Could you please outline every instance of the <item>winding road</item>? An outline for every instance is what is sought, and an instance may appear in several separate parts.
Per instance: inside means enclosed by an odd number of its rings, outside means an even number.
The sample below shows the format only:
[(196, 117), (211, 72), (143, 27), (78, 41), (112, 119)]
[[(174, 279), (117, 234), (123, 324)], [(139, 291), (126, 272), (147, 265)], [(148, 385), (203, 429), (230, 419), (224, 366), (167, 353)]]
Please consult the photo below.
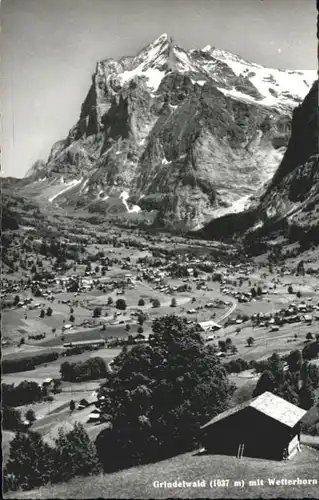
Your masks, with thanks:
[(237, 302), (233, 302), (232, 305), (229, 310), (216, 320), (217, 323), (219, 323), (226, 319), (228, 316), (234, 312), (237, 306)]

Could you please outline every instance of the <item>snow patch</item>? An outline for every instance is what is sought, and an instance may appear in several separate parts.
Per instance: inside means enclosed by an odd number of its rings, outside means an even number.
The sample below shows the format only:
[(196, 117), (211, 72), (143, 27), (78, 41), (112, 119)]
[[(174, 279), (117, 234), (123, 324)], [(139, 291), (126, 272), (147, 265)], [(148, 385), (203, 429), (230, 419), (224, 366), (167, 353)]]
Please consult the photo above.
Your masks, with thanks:
[(206, 80), (199, 80), (191, 79), (191, 81), (194, 85), (197, 84), (201, 86), (203, 86), (206, 82)]
[(80, 194), (87, 191), (86, 189), (85, 191), (86, 186), (89, 181), (89, 179), (86, 179), (83, 183), (80, 189)]
[(277, 212), (276, 208), (274, 207), (268, 207), (266, 211), (266, 214), (268, 218), (272, 218), (276, 216)]
[(257, 222), (252, 228), (252, 231), (254, 231), (262, 227), (263, 227), (264, 223), (263, 221), (261, 221)]
[[(252, 102), (256, 103), (256, 102), (265, 104), (264, 103), (264, 99), (263, 101), (258, 101), (254, 98), (249, 95), (243, 93), (239, 91), (238, 91), (234, 88), (230, 90), (229, 90), (219, 87), (216, 88), (225, 95), (227, 96), (234, 97), (232, 98), (243, 100), (247, 102)], [(274, 102), (278, 102), (275, 100), (274, 98)]]
[(128, 197), (129, 199), (129, 194), (127, 191), (123, 191), (120, 195), (119, 197), (122, 201), (125, 206), (128, 213), (138, 213), (142, 210), (141, 209), (139, 206), (135, 205), (132, 206), (132, 208), (129, 208), (127, 201)]
[(129, 82), (135, 77), (146, 77), (146, 84), (151, 90), (156, 91), (165, 75), (165, 72), (160, 70), (156, 68), (151, 68), (145, 69), (145, 61), (136, 68), (132, 70), (127, 70), (122, 73), (118, 75), (119, 83), (122, 85)]
[(58, 197), (66, 192), (70, 190), (74, 187), (80, 184), (83, 180), (83, 178), (78, 179), (80, 180), (74, 180), (68, 183), (67, 183), (66, 187), (48, 200), (50, 203), (52, 202)]
[(162, 164), (166, 165), (172, 163), (172, 161), (168, 161), (165, 157), (162, 161)]
[[(267, 68), (254, 63), (249, 63), (243, 60), (239, 57), (233, 54), (215, 48), (212, 52), (213, 57), (227, 64), (237, 76), (247, 77), (250, 81), (264, 97), (264, 101), (257, 101), (267, 105), (273, 105), (281, 102), (295, 106), (297, 100), (303, 100), (317, 76), (315, 70), (297, 70), (291, 71)], [(278, 98), (275, 98), (269, 90), (270, 88), (278, 94)]]
[(179, 70), (185, 72), (192, 71), (196, 70), (192, 64), (191, 60), (185, 52), (177, 47), (174, 47), (174, 52), (178, 59), (179, 59), (178, 66)]
[(156, 90), (157, 90), (162, 80), (166, 73), (155, 68), (150, 68), (144, 73), (148, 79), (148, 85), (151, 89)]
[(242, 197), (237, 200), (231, 205), (228, 207), (222, 208), (215, 210), (213, 214), (214, 218), (218, 218), (223, 216), (227, 214), (233, 214), (242, 212), (246, 209), (247, 209), (250, 203), (250, 199), (251, 195), (247, 195), (243, 197)]

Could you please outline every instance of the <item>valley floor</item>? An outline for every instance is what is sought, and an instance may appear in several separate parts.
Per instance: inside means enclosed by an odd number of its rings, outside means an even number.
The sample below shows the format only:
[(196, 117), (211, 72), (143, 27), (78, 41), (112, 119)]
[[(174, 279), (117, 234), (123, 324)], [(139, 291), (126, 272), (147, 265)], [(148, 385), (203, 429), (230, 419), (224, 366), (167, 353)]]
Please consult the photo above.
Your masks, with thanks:
[[(203, 337), (218, 348), (222, 341), (230, 340), (234, 349), (221, 358), (223, 363), (240, 358), (246, 362), (265, 359), (275, 352), (284, 355), (295, 349), (302, 350), (307, 342), (307, 334), (313, 339), (318, 332), (319, 316), (319, 275), (296, 276), (297, 261), (287, 262), (284, 272), (279, 265), (270, 272), (266, 257), (240, 263), (223, 261), (212, 244), (156, 236), (136, 237), (132, 231), (125, 234), (114, 231), (115, 245), (110, 235), (108, 241), (100, 243), (108, 232), (83, 223), (85, 240), (80, 258), (67, 260), (69, 268), (62, 271), (55, 269), (53, 257), (40, 254), (36, 245), (30, 249), (25, 230), (20, 230), (12, 241), (7, 255), (10, 260), (23, 253), (24, 268), (15, 268), (13, 273), (6, 266), (4, 276), (5, 286), (1, 297), (6, 304), (2, 312), (3, 341), (2, 360), (8, 362), (54, 351), (60, 355), (55, 361), (45, 362), (28, 371), (4, 373), (2, 382), (16, 385), (25, 380), (40, 384), (47, 379), (60, 378), (60, 364), (66, 360), (71, 363), (82, 362), (96, 356), (102, 358), (108, 366), (121, 350), (120, 341), (138, 333), (137, 311), (142, 311), (145, 316), (142, 331), (146, 337), (152, 332), (152, 320), (168, 314), (183, 316), (190, 322), (217, 324), (217, 330), (203, 331)], [(238, 460), (234, 457), (188, 454), (153, 464), (93, 478), (76, 478), (67, 483), (32, 491), (7, 494), (6, 498), (195, 498), (199, 497), (218, 498), (319, 498), (319, 485), (273, 487), (268, 484), (268, 478), (287, 479), (318, 479), (319, 451), (306, 447), (315, 441), (309, 436), (303, 440), (303, 451), (288, 462), (281, 463), (245, 458)], [(100, 386), (101, 380), (73, 383), (62, 380), (60, 394), (54, 394), (53, 400), (17, 407), (23, 418), (29, 408), (35, 412), (36, 421), (30, 429), (40, 432), (46, 442), (52, 443), (60, 426), (70, 427), (76, 421), (81, 422), (93, 441), (105, 424), (91, 424), (89, 416), (94, 406), (70, 413), (69, 406), (71, 399), (78, 404), (82, 398), (87, 398)], [(276, 311), (285, 311), (294, 304), (295, 308), (305, 305), (313, 319), (284, 324), (274, 331), (266, 321), (253, 322), (255, 315), (274, 315)], [(249, 399), (259, 377), (253, 370), (247, 370), (229, 375), (237, 388), (232, 400), (233, 406)], [(51, 284), (44, 280), (42, 296), (36, 297), (29, 286), (21, 286), (21, 278), (25, 282), (34, 275), (30, 261), (41, 260), (41, 269), (54, 274), (55, 281)], [(211, 479), (229, 479), (228, 487), (178, 488), (156, 488), (153, 481), (204, 481), (208, 484)], [(65, 342), (106, 340), (106, 347), (62, 358)], [(72, 230), (68, 221), (62, 226), (69, 245), (78, 245), (79, 222)], [(84, 287), (75, 293), (63, 285), (74, 275), (80, 283), (90, 281), (90, 287)], [(13, 432), (3, 431), (3, 458), (6, 463)], [(92, 258), (93, 270), (98, 262), (97, 270), (87, 276), (86, 259)], [(190, 273), (177, 275), (170, 269), (173, 262), (179, 270), (190, 268)], [(114, 306), (119, 297), (126, 301), (126, 309), (120, 311)], [(316, 266), (318, 253), (306, 261), (306, 267)], [(252, 288), (262, 288), (263, 292), (253, 299), (249, 294)], [(112, 261), (103, 275), (104, 255)], [(254, 486), (248, 482), (263, 478), (264, 486)], [(44, 231), (30, 228), (34, 239)], [(40, 314), (41, 309), (46, 312), (50, 306), (53, 311), (51, 315)], [(234, 481), (245, 480), (244, 487), (235, 486)], [(66, 330), (71, 314), (75, 314), (72, 325)], [(93, 313), (98, 306), (102, 314), (96, 318)], [(223, 278), (220, 282), (212, 277), (219, 273)], [(208, 270), (200, 268), (205, 260), (208, 264)], [(21, 305), (13, 305), (17, 294)], [(247, 340), (250, 336), (255, 341), (249, 346)], [(155, 299), (159, 302), (157, 307), (152, 306)], [(246, 294), (249, 300), (239, 300)], [(288, 292), (288, 287), (293, 287), (293, 293)], [(319, 363), (318, 357), (310, 362)]]

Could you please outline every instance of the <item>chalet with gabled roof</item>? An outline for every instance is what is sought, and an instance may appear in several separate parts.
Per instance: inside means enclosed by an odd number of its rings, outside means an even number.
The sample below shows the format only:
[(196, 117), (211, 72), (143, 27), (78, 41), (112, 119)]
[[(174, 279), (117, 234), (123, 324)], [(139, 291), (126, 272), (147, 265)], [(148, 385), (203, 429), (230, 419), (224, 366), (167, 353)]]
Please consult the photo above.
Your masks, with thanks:
[(243, 455), (247, 456), (279, 460), (291, 458), (300, 448), (300, 421), (306, 413), (306, 411), (269, 392), (265, 392), (259, 396), (234, 407), (216, 416), (203, 426), (200, 431), (201, 435), (200, 440), (206, 450), (218, 454), (235, 455), (240, 459)]

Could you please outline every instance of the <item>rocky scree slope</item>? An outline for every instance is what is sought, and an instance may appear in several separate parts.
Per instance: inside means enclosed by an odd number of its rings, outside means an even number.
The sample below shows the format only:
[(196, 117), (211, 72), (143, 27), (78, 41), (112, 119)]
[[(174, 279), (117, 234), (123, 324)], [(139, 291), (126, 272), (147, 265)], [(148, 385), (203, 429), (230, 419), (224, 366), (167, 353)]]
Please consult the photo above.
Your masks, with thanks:
[(213, 216), (217, 217), (230, 211), (242, 210), (248, 198), (270, 178), (281, 160), (288, 142), (292, 110), (306, 94), (314, 77), (313, 72), (285, 71), (273, 70), (245, 61), (239, 57), (209, 46), (201, 50), (184, 50), (164, 34), (133, 57), (103, 60), (97, 64), (90, 88), (82, 106), (79, 119), (66, 138), (54, 144), (48, 160), (44, 165), (37, 163), (22, 184), (28, 193), (61, 206), (85, 207), (92, 211), (107, 213), (123, 213), (147, 211), (153, 214), (159, 225), (174, 227), (179, 224), (188, 228), (200, 227)]
[(302, 104), (295, 109), (293, 113), (291, 136), (283, 159), (264, 193), (255, 205), (251, 205), (248, 210), (240, 214), (232, 214), (215, 221), (211, 221), (201, 232), (204, 237), (213, 238), (231, 237), (245, 233), (245, 237), (248, 242), (263, 236), (269, 236), (273, 233), (278, 233), (286, 235), (290, 241), (306, 241), (319, 244), (319, 125), (318, 102), (318, 79), (313, 85)]

